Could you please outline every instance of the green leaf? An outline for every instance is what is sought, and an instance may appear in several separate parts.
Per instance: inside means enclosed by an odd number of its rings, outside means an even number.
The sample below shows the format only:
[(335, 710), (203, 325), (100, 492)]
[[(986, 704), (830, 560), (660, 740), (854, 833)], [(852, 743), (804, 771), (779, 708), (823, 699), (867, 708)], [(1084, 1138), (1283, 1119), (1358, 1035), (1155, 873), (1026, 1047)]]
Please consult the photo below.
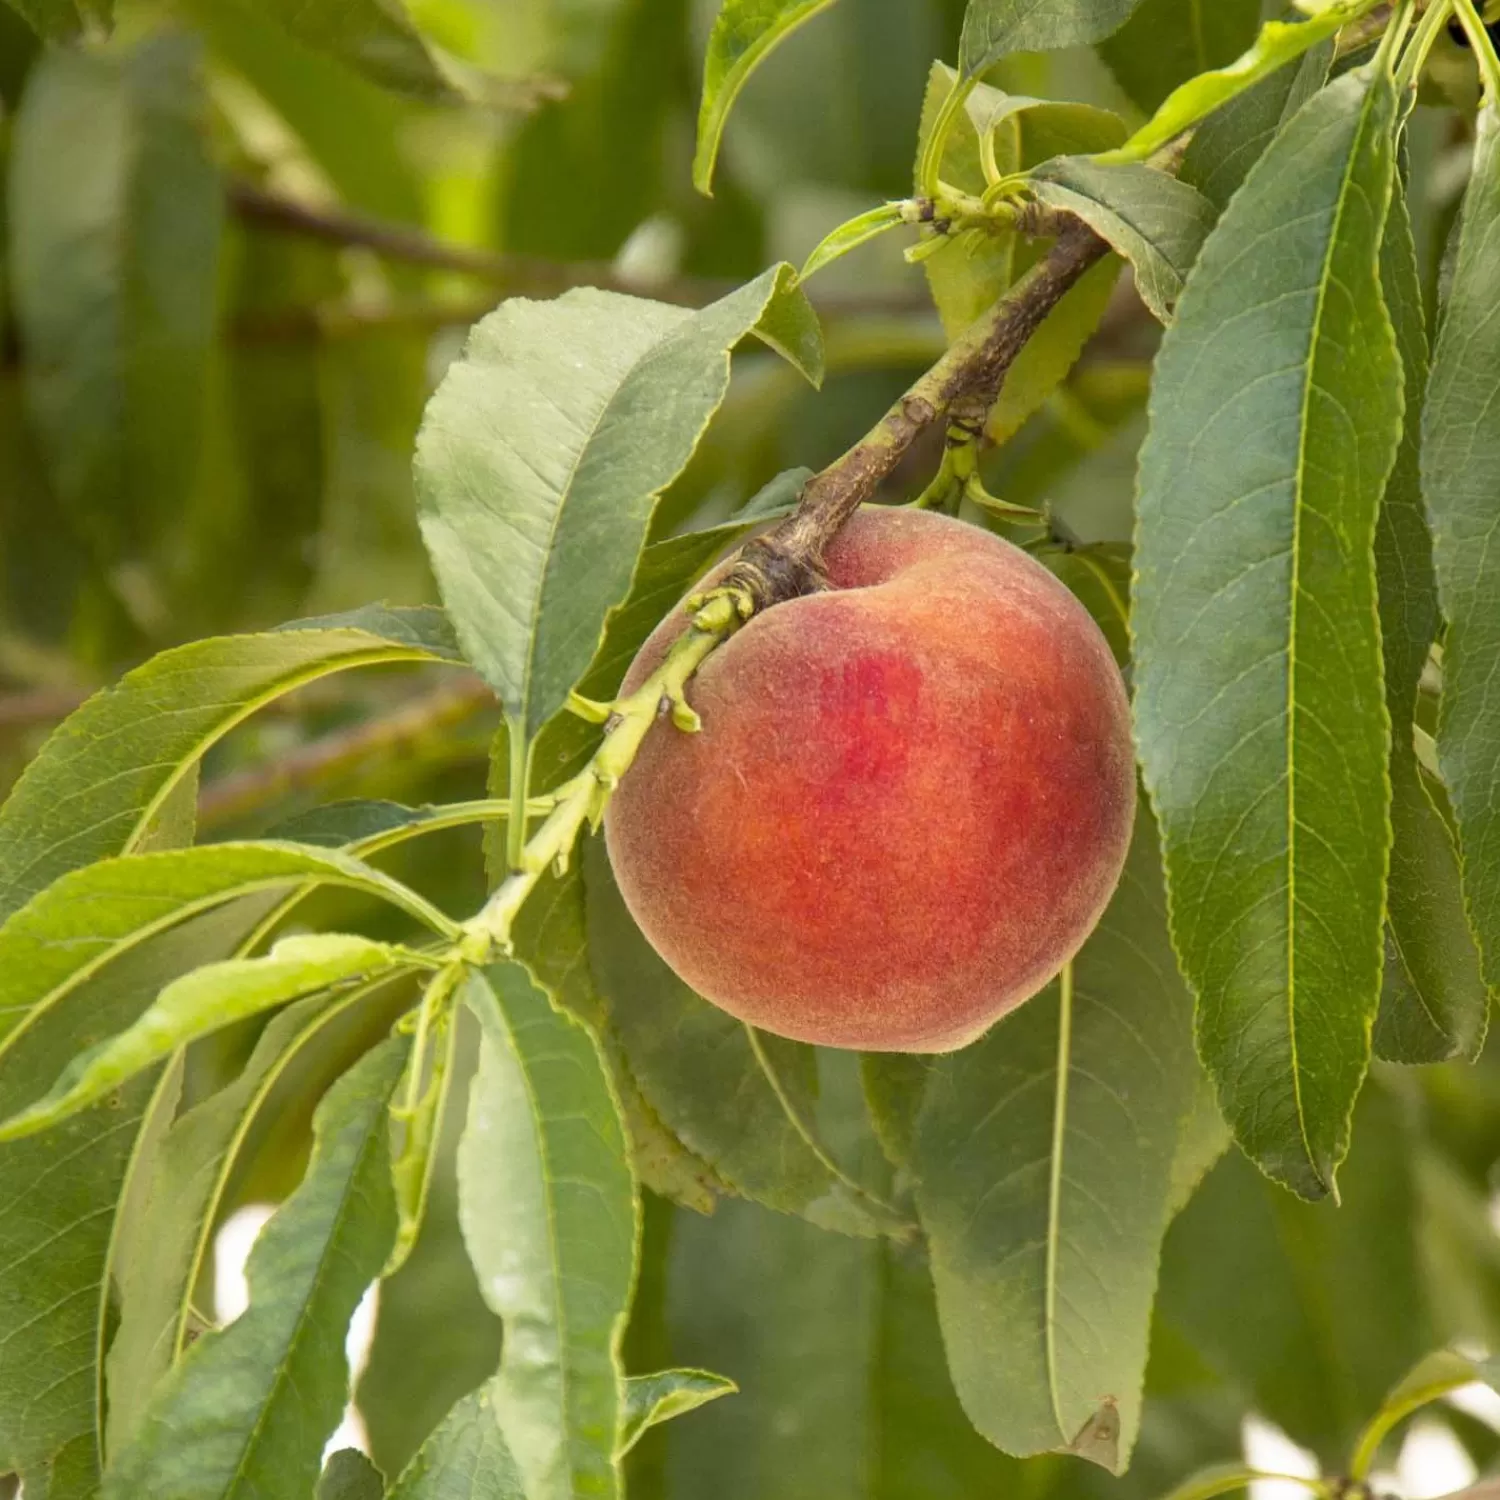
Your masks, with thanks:
[(492, 1385), (461, 1400), (417, 1453), (391, 1490), (388, 1500), (531, 1500), (502, 1433), (496, 1385)]
[(739, 1387), (727, 1377), (700, 1370), (674, 1369), (650, 1375), (627, 1378), (624, 1388), (624, 1403), (620, 1447), (620, 1456), (630, 1451), (647, 1429), (694, 1410), (721, 1397), (737, 1393)]
[(1149, 811), (1142, 808), (1122, 883), (1094, 934), (1059, 981), (1003, 1021), (980, 1044), (934, 1061), (910, 1152), (918, 1209), (928, 1240), (949, 1363), (960, 1398), (978, 1430), (1005, 1451), (1021, 1456), (1064, 1449), (1121, 1473), (1128, 1462), (1138, 1429), (1151, 1309), (1181, 1126), (1192, 1108), (1199, 1071), (1191, 1041), (1190, 998), (1177, 974), (1167, 935), (1156, 838)]
[(714, 167), (728, 114), (751, 73), (769, 53), (793, 31), (832, 4), (835, 0), (722, 0), (708, 41), (693, 170), (694, 186), (701, 192), (710, 194)]
[(131, 1028), (75, 1057), (48, 1093), (34, 1104), (0, 1124), (0, 1143), (43, 1131), (87, 1107), (197, 1038), (286, 1002), (335, 987), (377, 979), (420, 962), (418, 954), (355, 936), (314, 934), (285, 937), (265, 957), (229, 960), (206, 965), (172, 982)]
[[(141, 1131), (154, 1110), (155, 1079), (141, 1079), (104, 1107), (73, 1118), (45, 1137), (12, 1144), (0, 1151), (0, 1326), (9, 1331), (0, 1349), (0, 1470), (17, 1469), (34, 1485), (43, 1485), (54, 1458), (53, 1493), (73, 1500), (97, 1493), (104, 1413), (99, 1403), (102, 1362), (112, 1318), (112, 1280), (119, 1263), (113, 1208), (136, 1178), (146, 1143)], [(139, 947), (83, 986), (77, 997), (82, 1025), (114, 1030), (130, 1024), (168, 982), (197, 963), (231, 952), (258, 921), (263, 907), (250, 900), (207, 913)], [(10, 1112), (29, 1102), (41, 1081), (56, 1074), (78, 1048), (80, 1024), (58, 1029), (35, 1027), (19, 1038), (9, 1066), (0, 1075), (0, 1109)]]
[(86, 8), (73, 0), (8, 0), (11, 5), (39, 35), (51, 42), (64, 43), (76, 40), (90, 20), (96, 15), (107, 26), (111, 18), (111, 8), (107, 0), (96, 0)]
[(755, 330), (815, 380), (820, 376), (821, 344), (814, 315), (784, 265), (700, 312), (592, 290), (574, 291), (546, 305), (513, 299), (480, 323), (429, 405), (418, 440), (416, 475), (423, 534), (443, 593), (469, 657), (501, 696), (509, 722), (528, 740), (564, 703), (598, 648), (609, 610), (626, 596), (657, 498), (690, 458), (727, 388), (732, 346)]
[[(1215, 1497), (1246, 1491), (1259, 1480), (1285, 1481), (1287, 1476), (1268, 1475), (1236, 1463), (1218, 1463), (1202, 1469), (1172, 1489), (1162, 1500), (1215, 1500)], [(1307, 1488), (1313, 1489), (1316, 1482), (1310, 1481)]]
[(618, 1111), (596, 1044), (581, 1024), (552, 1007), (519, 966), (510, 963), (470, 977), (465, 998), (482, 1023), (481, 1055), (459, 1158), (461, 1224), (486, 1303), (505, 1320), (506, 1334), (494, 1396), (494, 1417), (523, 1477), (528, 1500), (556, 1500), (620, 1494), (615, 1456), (621, 1423), (619, 1350), (633, 1287), (640, 1207), (628, 1168)]
[(651, 1110), (683, 1144), (732, 1190), (784, 1212), (801, 1214), (822, 1227), (866, 1236), (899, 1227), (889, 1210), (873, 1199), (836, 1164), (815, 1133), (816, 1055), (812, 1047), (754, 1031), (692, 992), (652, 949), (625, 908), (600, 840), (590, 840), (581, 852), (587, 894), (588, 952), (595, 985), (612, 1021), (630, 1073)]
[(0, 914), (9, 914), (63, 873), (102, 858), (136, 851), (166, 800), (210, 746), (257, 709), (281, 695), (329, 673), (359, 665), (458, 659), (440, 614), (433, 610), (379, 610), (298, 625), (267, 634), (203, 640), (163, 653), (86, 702), (51, 736), (0, 809)]
[(1191, 78), (1232, 61), (1253, 43), (1261, 17), (1260, 0), (1143, 0), (1124, 26), (1101, 44), (1100, 53), (1133, 102), (1149, 115), (1174, 89)]
[(966, 77), (975, 77), (1007, 55), (1015, 52), (1052, 50), (1102, 41), (1125, 24), (1142, 0), (970, 0), (965, 13), (960, 46), (960, 72)]
[(1045, 206), (1070, 213), (1087, 224), (1132, 264), (1139, 293), (1158, 320), (1166, 324), (1215, 219), (1212, 205), (1192, 187), (1167, 174), (1139, 164), (1104, 167), (1082, 158), (1058, 158), (1033, 170), (1028, 183), (1031, 194)]
[(1390, 79), (1365, 70), (1344, 76), (1308, 104), (1259, 161), (1209, 239), (1156, 362), (1149, 431), (1141, 457), (1134, 621), (1137, 735), (1148, 786), (1162, 823), (1176, 950), (1197, 996), (1199, 1048), (1240, 1145), (1267, 1173), (1307, 1197), (1328, 1193), (1348, 1142), (1349, 1114), (1364, 1073), (1379, 990), (1388, 818), (1388, 745), (1372, 552), (1378, 508), (1400, 435), (1401, 381), (1394, 336), (1381, 294), (1378, 259), (1391, 188), (1397, 101)]
[(888, 202), (844, 222), (824, 237), (809, 255), (799, 274), (799, 280), (804, 282), (819, 270), (853, 250), (905, 222), (905, 205), (900, 202)]
[(60, 878), (0, 927), (0, 1055), (8, 1054), (29, 1029), (57, 1024), (56, 1012), (91, 975), (159, 932), (233, 899), (312, 880), (353, 889), (385, 900), (448, 938), (457, 934), (456, 926), (407, 887), (345, 854), (265, 841), (261, 843), (230, 843), (105, 860)]
[(11, 278), (21, 338), (26, 399), (59, 497), (69, 508), (81, 533), (101, 548), (139, 547), (176, 520), (193, 481), (201, 442), (205, 369), (213, 332), (222, 205), (218, 179), (208, 155), (198, 47), (188, 37), (166, 34), (121, 54), (52, 50), (39, 60), (14, 123), (10, 172)]
[(1405, 194), (1399, 190), (1393, 199), (1382, 256), (1383, 283), (1406, 373), (1405, 431), (1386, 493), (1375, 540), (1388, 710), (1392, 728), (1391, 762), (1393, 840), (1387, 902), (1386, 977), (1374, 1038), (1376, 1054), (1396, 1062), (1427, 1063), (1462, 1055), (1473, 1058), (1483, 1043), (1490, 1006), (1478, 952), (1465, 918), (1459, 861), (1450, 829), (1426, 784), (1412, 744), (1418, 685), (1441, 624), (1430, 540), (1422, 507), (1421, 428), (1429, 362), (1425, 310)]
[(1486, 1378), (1474, 1361), (1453, 1351), (1441, 1350), (1424, 1357), (1393, 1388), (1361, 1436), (1351, 1461), (1349, 1472), (1354, 1479), (1362, 1479), (1367, 1475), (1384, 1439), (1407, 1417), (1452, 1391)]
[(387, 1142), (387, 1107), (405, 1062), (406, 1042), (393, 1039), (376, 1048), (333, 1088), (316, 1112), (314, 1153), (306, 1178), (264, 1229), (248, 1261), (249, 1307), (231, 1326), (203, 1335), (154, 1395), (131, 1444), (113, 1460), (103, 1488), (106, 1500), (220, 1500), (257, 1493), (308, 1494), (316, 1484), (324, 1444), (337, 1425), (346, 1401), (348, 1375), (343, 1346), (349, 1319), (389, 1252), (395, 1225)]
[(1500, 290), (1500, 107), (1492, 101), (1481, 110), (1471, 182), (1464, 200), (1455, 267), (1436, 346), (1422, 431), (1422, 487), (1433, 531), (1435, 568), (1447, 633), (1444, 655), (1444, 682), (1437, 736), (1439, 763), (1457, 824), (1467, 908), (1483, 957), (1484, 977), (1492, 989), (1500, 983), (1500, 819), (1491, 801), (1500, 770), (1500, 713), (1488, 682), (1500, 637), (1496, 627), (1500, 572), (1488, 545), (1494, 510), (1493, 478), (1500, 459), (1500, 434), (1490, 416), (1500, 390), (1500, 328), (1494, 315)]
[(1193, 185), (1222, 213), (1252, 167), (1277, 134), (1326, 82), (1336, 43), (1329, 36), (1311, 47), (1296, 61), (1285, 63), (1210, 113), (1193, 132), (1178, 174), (1180, 179)]
[(1269, 21), (1263, 26), (1253, 46), (1228, 66), (1204, 73), (1179, 86), (1162, 104), (1155, 115), (1116, 151), (1103, 154), (1101, 161), (1141, 161), (1151, 156), (1196, 123), (1277, 70), (1333, 36), (1364, 6), (1363, 0), (1337, 0), (1309, 19), (1295, 22)]
[(342, 1449), (331, 1456), (320, 1478), (315, 1500), (383, 1500), (385, 1493), (384, 1477), (363, 1453), (356, 1449)]

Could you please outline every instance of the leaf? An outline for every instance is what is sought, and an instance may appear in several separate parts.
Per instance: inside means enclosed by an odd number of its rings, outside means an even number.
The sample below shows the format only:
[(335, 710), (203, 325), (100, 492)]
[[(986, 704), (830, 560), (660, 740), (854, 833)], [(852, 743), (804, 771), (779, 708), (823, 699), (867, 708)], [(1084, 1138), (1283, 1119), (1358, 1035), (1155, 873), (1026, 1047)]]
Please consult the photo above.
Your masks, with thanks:
[(1177, 974), (1166, 930), (1156, 842), (1149, 811), (1142, 809), (1121, 885), (1098, 928), (1063, 977), (967, 1050), (934, 1060), (909, 1158), (954, 1382), (971, 1421), (993, 1444), (1018, 1456), (1064, 1449), (1121, 1473), (1128, 1462), (1138, 1428), (1151, 1310), (1181, 1125), (1192, 1107), (1198, 1074), (1190, 1033), (1190, 1000)]
[(800, 1214), (824, 1227), (867, 1236), (898, 1227), (891, 1215), (839, 1169), (812, 1130), (817, 1072), (816, 1053), (807, 1045), (757, 1033), (693, 993), (652, 949), (631, 918), (618, 891), (601, 841), (589, 840), (580, 853), (587, 893), (588, 955), (596, 987), (620, 1041), (629, 1070), (651, 1110), (682, 1143), (731, 1189), (781, 1211)]
[(425, 1443), (397, 1481), (387, 1500), (530, 1500), (515, 1463), (502, 1435), (495, 1387), (491, 1386), (462, 1399)]
[(1239, 1144), (1268, 1174), (1309, 1198), (1329, 1193), (1348, 1141), (1349, 1114), (1365, 1070), (1379, 987), (1388, 819), (1388, 747), (1372, 552), (1378, 507), (1399, 439), (1401, 392), (1395, 341), (1380, 292), (1378, 258), (1392, 178), (1397, 98), (1389, 78), (1362, 71), (1341, 78), (1307, 105), (1258, 162), (1209, 239), (1156, 362), (1149, 431), (1141, 456), (1134, 619), (1137, 743), (1163, 833), (1176, 950), (1198, 1000), (1198, 1046)]
[(1413, 723), (1419, 682), (1441, 624), (1430, 540), (1422, 507), (1421, 428), (1429, 361), (1425, 311), (1405, 194), (1397, 191), (1388, 221), (1381, 265), (1386, 299), (1392, 314), (1406, 378), (1404, 438), (1386, 492), (1375, 539), (1388, 710), (1392, 727), (1391, 772), (1393, 838), (1387, 903), (1386, 980), (1374, 1036), (1376, 1054), (1398, 1062), (1434, 1062), (1461, 1055), (1473, 1058), (1483, 1044), (1490, 1003), (1476, 946), (1465, 917), (1459, 862), (1449, 827), (1427, 787), (1413, 747)]
[(1141, 0), (968, 0), (960, 44), (960, 72), (966, 77), (974, 77), (1011, 53), (1026, 51), (1045, 51), (1100, 42), (1126, 23)]
[(523, 1477), (528, 1500), (618, 1495), (620, 1482), (614, 1459), (621, 1422), (619, 1354), (635, 1272), (640, 1213), (618, 1112), (596, 1045), (582, 1025), (551, 1006), (518, 965), (508, 964), (471, 976), (464, 994), (482, 1024), (481, 1055), (459, 1158), (460, 1214), (464, 1235), (486, 1302), (505, 1320), (505, 1340), (494, 1395), (495, 1419)]
[(1212, 205), (1188, 185), (1167, 174), (1139, 164), (1103, 167), (1082, 158), (1058, 158), (1033, 170), (1027, 183), (1033, 196), (1045, 206), (1071, 214), (1085, 222), (1133, 265), (1138, 292), (1159, 321), (1166, 324), (1214, 221)]
[(385, 1493), (384, 1478), (366, 1456), (357, 1449), (342, 1449), (331, 1456), (320, 1478), (315, 1500), (383, 1500)]
[(1483, 956), (1483, 974), (1491, 990), (1500, 982), (1500, 817), (1490, 802), (1500, 771), (1500, 711), (1491, 695), (1490, 672), (1500, 641), (1495, 603), (1500, 596), (1500, 572), (1489, 547), (1494, 509), (1493, 476), (1500, 458), (1500, 437), (1490, 416), (1500, 390), (1500, 326), (1496, 312), (1500, 283), (1500, 106), (1491, 101), (1481, 110), (1471, 180), (1463, 205), (1454, 271), (1435, 351), (1422, 429), (1422, 488), (1433, 533), (1435, 567), (1443, 613), (1448, 625), (1444, 656), (1444, 683), (1437, 733), (1438, 759), (1457, 825), (1467, 910)]
[(832, 4), (835, 0), (722, 0), (708, 40), (693, 169), (693, 183), (700, 192), (710, 194), (714, 167), (728, 114), (752, 72), (776, 46), (799, 27)]
[(598, 648), (609, 610), (626, 596), (657, 497), (685, 466), (728, 387), (730, 349), (745, 335), (756, 330), (815, 380), (820, 375), (821, 343), (810, 307), (782, 265), (700, 312), (590, 290), (574, 291), (546, 305), (512, 299), (478, 325), (427, 409), (417, 448), (416, 477), (423, 536), (465, 652), (502, 698), (508, 720), (528, 740), (564, 703)]
[(84, 704), (55, 731), (0, 808), (0, 914), (8, 914), (63, 873), (102, 858), (135, 851), (168, 797), (208, 748), (257, 709), (281, 695), (333, 671), (360, 665), (459, 659), (435, 610), (381, 610), (300, 625), (261, 635), (221, 637), (197, 642), (160, 654)]
[(1142, 0), (1124, 26), (1101, 44), (1100, 53), (1133, 102), (1149, 115), (1177, 86), (1200, 74), (1230, 62), (1253, 43), (1261, 16), (1260, 0)]
[(229, 1327), (204, 1334), (155, 1392), (131, 1444), (113, 1459), (103, 1493), (106, 1500), (226, 1500), (233, 1495), (310, 1493), (317, 1481), (324, 1443), (340, 1421), (349, 1379), (342, 1343), (356, 1306), (386, 1258), (395, 1230), (387, 1142), (387, 1106), (405, 1063), (406, 1042), (392, 1039), (373, 1050), (331, 1090), (317, 1111), (313, 1156), (301, 1186), (269, 1222), (251, 1253), (247, 1269), (250, 1295), (248, 1310)]
[(819, 270), (853, 250), (905, 222), (905, 205), (900, 202), (889, 202), (867, 211), (843, 223), (824, 237), (809, 255), (799, 274), (799, 281), (804, 282)]
[(626, 1378), (624, 1389), (624, 1408), (619, 1452), (621, 1456), (630, 1451), (648, 1428), (689, 1412), (724, 1396), (737, 1393), (738, 1385), (726, 1377), (699, 1370), (675, 1369), (651, 1375)]
[(1357, 1445), (1349, 1467), (1350, 1476), (1360, 1480), (1367, 1475), (1384, 1439), (1408, 1416), (1452, 1391), (1486, 1378), (1474, 1361), (1453, 1351), (1441, 1350), (1424, 1357), (1392, 1389), (1379, 1410), (1367, 1426)]
[(1310, 19), (1293, 22), (1269, 21), (1263, 26), (1253, 46), (1228, 66), (1203, 73), (1180, 86), (1164, 101), (1153, 117), (1118, 150), (1102, 154), (1100, 162), (1144, 161), (1196, 123), (1288, 63), (1333, 36), (1354, 17), (1363, 0), (1336, 0)]
[(81, 532), (102, 549), (138, 548), (175, 521), (194, 477), (201, 439), (205, 369), (213, 332), (222, 205), (218, 177), (208, 156), (198, 46), (185, 35), (160, 35), (122, 54), (53, 50), (38, 60), (14, 125), (10, 176), (11, 272), (15, 310), (26, 358), (22, 366), (27, 402), (56, 490)]
[(76, 0), (8, 0), (11, 5), (39, 35), (50, 42), (64, 43), (76, 40), (96, 10), (106, 25), (110, 18), (109, 0), (97, 1), (85, 9)]
[(1193, 132), (1178, 173), (1180, 179), (1196, 187), (1221, 214), (1247, 174), (1277, 134), (1326, 82), (1336, 46), (1331, 36), (1313, 45), (1300, 58), (1282, 65), (1210, 113)]
[(30, 1107), (0, 1123), (0, 1141), (10, 1141), (42, 1131), (89, 1106), (193, 1040), (288, 1001), (342, 985), (366, 982), (412, 966), (420, 956), (391, 945), (346, 935), (296, 935), (283, 939), (265, 957), (229, 960), (205, 965), (169, 984), (133, 1027), (79, 1055), (63, 1072), (50, 1091)]

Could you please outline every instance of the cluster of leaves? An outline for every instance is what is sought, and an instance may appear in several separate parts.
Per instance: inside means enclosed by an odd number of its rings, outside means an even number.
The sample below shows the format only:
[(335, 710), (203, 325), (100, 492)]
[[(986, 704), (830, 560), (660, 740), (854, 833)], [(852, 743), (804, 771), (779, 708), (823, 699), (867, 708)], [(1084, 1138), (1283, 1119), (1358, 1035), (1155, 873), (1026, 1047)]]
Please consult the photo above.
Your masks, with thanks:
[[(241, 1495), (561, 1500), (565, 1495), (1047, 1495), (1156, 1489), (1236, 1447), (1242, 1413), (1254, 1407), (1360, 1479), (1415, 1407), (1486, 1371), (1424, 1350), (1454, 1337), (1500, 1342), (1500, 1251), (1484, 1217), (1487, 1173), (1500, 1154), (1491, 1066), (1367, 1075), (1372, 1051), (1391, 1064), (1478, 1058), (1500, 946), (1489, 678), (1496, 583), (1487, 547), (1500, 387), (1500, 68), (1473, 6), (1335, 0), (1262, 25), (1259, 0), (976, 0), (932, 9), (924, 35), (956, 42), (957, 66), (908, 77), (906, 196), (831, 227), (825, 210), (801, 279), (784, 262), (694, 305), (579, 289), (547, 303), (508, 299), (477, 326), (430, 401), (416, 445), (415, 512), (444, 607), (369, 607), (175, 645), (86, 703), (49, 738), (0, 809), (0, 1464), (23, 1476), (28, 1498)], [(785, 508), (807, 472), (788, 471), (764, 431), (785, 412), (787, 380), (926, 357), (1020, 283), (1061, 219), (1082, 220), (1110, 245), (1009, 372), (986, 434), (999, 447), (922, 498), (1027, 544), (1095, 610), (1136, 690), (1145, 797), (1121, 889), (1078, 959), (1043, 993), (964, 1053), (856, 1059), (758, 1035), (687, 991), (643, 941), (595, 840), (572, 841), (608, 786), (597, 769), (618, 733), (577, 710), (615, 695), (625, 664), (665, 611), (756, 521)], [(267, 184), (330, 183), (358, 207), (391, 209), (394, 178), (379, 181), (380, 144), (415, 121), (482, 119), (452, 161), (489, 137), (497, 110), (558, 92), (549, 72), (506, 81), (482, 4), (187, 6), (194, 30), (103, 40), (97, 3), (16, 0), (51, 46), (21, 49), (9, 128), (9, 288), (34, 465), (71, 531), (72, 650), (103, 662), (192, 627), (177, 599), (221, 586), (216, 625), (277, 595), (312, 604), (305, 556), (224, 568), (224, 554), (260, 531), (341, 546), (304, 444), (272, 442), (309, 419), (328, 443), (326, 387), (236, 348), (216, 287), (223, 274), (224, 161)], [(195, 818), (200, 770), (253, 712), (348, 667), (476, 670), (500, 700), (489, 797), (339, 803), (271, 826), (266, 837), (203, 842)], [(681, 97), (629, 96), (670, 69), (689, 33), (660, 0), (563, 7), (549, 55), (575, 96), (520, 126), (508, 147), (507, 249), (568, 259), (608, 254), (672, 201), (663, 144)], [(400, 274), (239, 229), (244, 313), (400, 318)], [(798, 27), (857, 15), (847, 39), (888, 6), (727, 0), (707, 33), (696, 176), (706, 188), (750, 72)], [(921, 261), (942, 329), (871, 330), (826, 306), (825, 330), (802, 281), (918, 225)], [(422, 836), (487, 824), (498, 897), (464, 920), (465, 891), (426, 886), (374, 862)], [(247, 1312), (223, 1328), (202, 1311), (214, 1236), (229, 1209), (256, 1196), (285, 1199), (255, 1246)], [(685, 266), (743, 279), (754, 152), (718, 182), (723, 211), (675, 210)], [(1433, 115), (1477, 142), (1438, 317), (1435, 257), (1457, 203), (1433, 202), (1435, 138), (1409, 118), (1426, 64)], [(343, 1336), (372, 1282), (382, 1285), (381, 1332), (360, 1393), (378, 1466), (352, 1451), (321, 1461), (348, 1394)], [(1096, 45), (1086, 102), (1048, 98), (1025, 52)], [(1080, 361), (1130, 264), (1145, 316), (1115, 360)], [(1132, 541), (1129, 485), (1114, 516), (1067, 500), (1142, 442)], [(255, 501), (226, 522), (224, 465), (213, 462), (226, 431)], [(428, 331), (388, 350), (423, 393)], [(906, 190), (883, 167), (849, 172), (844, 185), (869, 196)], [(769, 351), (730, 389), (730, 352), (752, 335)], [(21, 588), (6, 599), (10, 627), (48, 635)], [(433, 194), (462, 198), (476, 180), (455, 164)], [(687, 1421), (647, 1431), (734, 1388), (748, 1392)], [(246, 394), (215, 427), (216, 380)], [(313, 207), (303, 218), (325, 240), (349, 229)], [(1200, 1480), (1195, 1495), (1244, 1483), (1239, 1468)], [(854, 421), (879, 386), (846, 385)]]

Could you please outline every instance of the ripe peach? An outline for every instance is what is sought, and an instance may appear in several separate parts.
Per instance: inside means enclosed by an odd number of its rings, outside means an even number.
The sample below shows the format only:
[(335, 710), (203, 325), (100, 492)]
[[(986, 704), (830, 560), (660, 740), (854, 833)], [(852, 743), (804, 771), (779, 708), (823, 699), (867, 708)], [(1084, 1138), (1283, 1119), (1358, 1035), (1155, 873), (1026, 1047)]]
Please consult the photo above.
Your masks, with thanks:
[[(965, 1045), (1053, 978), (1092, 929), (1117, 883), (1132, 828), (1136, 785), (1126, 692), (1106, 642), (1084, 608), (1048, 571), (1021, 551), (981, 530), (926, 512), (865, 509), (842, 530), (825, 557), (831, 590), (781, 604), (754, 618), (705, 662), (687, 689), (704, 727), (696, 735), (659, 725), (617, 790), (605, 818), (609, 854), (624, 899), (648, 939), (683, 981), (734, 1016), (784, 1037), (844, 1048), (938, 1053)], [(638, 687), (687, 624), (678, 610), (646, 642), (624, 682)]]

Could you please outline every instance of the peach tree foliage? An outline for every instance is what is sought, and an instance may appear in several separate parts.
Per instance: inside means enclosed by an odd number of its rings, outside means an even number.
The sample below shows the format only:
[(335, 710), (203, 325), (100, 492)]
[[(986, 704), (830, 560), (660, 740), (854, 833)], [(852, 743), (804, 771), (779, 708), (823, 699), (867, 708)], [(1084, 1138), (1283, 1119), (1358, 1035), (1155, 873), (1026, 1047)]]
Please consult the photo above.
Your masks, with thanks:
[[(1318, 1453), (1330, 1496), (1367, 1481), (1409, 1415), (1495, 1368), (1441, 1346), (1500, 1343), (1500, 1262), (1482, 1192), (1500, 1147), (1483, 1043), (1500, 954), (1500, 716), (1491, 693), (1500, 606), (1500, 64), (1481, 0), (1309, 0), (1270, 20), (1257, 0), (977, 0), (932, 10), (936, 59), (912, 115), (905, 196), (864, 201), (809, 254), (676, 299), (586, 286), (485, 311), (431, 393), (415, 444), (415, 514), (442, 606), (369, 606), (170, 646), (85, 701), (42, 744), (0, 810), (0, 1458), (34, 1498), (465, 1500), (728, 1496), (1217, 1495), (1244, 1485), (1237, 1424), (1253, 1408)], [(861, 501), (939, 508), (1029, 549), (1094, 613), (1131, 685), (1142, 797), (1123, 880), (1092, 936), (1055, 981), (966, 1049), (933, 1057), (840, 1054), (756, 1032), (694, 995), (634, 927), (594, 831), (647, 736), (695, 733), (693, 671), (772, 599), (746, 585), (695, 599), (691, 626), (639, 689), (619, 691), (635, 650), (720, 557), (769, 521), (800, 565)], [(216, 536), (196, 486), (226, 365), (259, 414), (245, 453), (272, 532), (299, 527), (298, 392), (263, 344), (226, 356), (216, 301), (227, 203), (399, 257), (412, 242), (246, 192), (238, 151), (275, 116), (361, 209), (415, 213), (416, 186), (367, 174), (389, 121), (516, 116), (514, 249), (595, 258), (589, 215), (623, 233), (659, 207), (640, 180), (739, 194), (735, 108), (835, 24), (899, 25), (877, 0), (728, 0), (705, 17), (696, 156), (669, 151), (666, 116), (589, 147), (649, 58), (693, 35), (686, 6), (611, 0), (558, 8), (553, 72), (507, 73), (474, 8), (359, 0), (186, 5), (174, 25), (131, 0), (11, 0), (31, 28), (7, 125), (6, 263), (23, 424), (48, 488), (120, 609), (141, 556), (170, 580), (182, 534)], [(199, 833), (199, 786), (257, 713), (358, 666), (478, 673), (500, 707), (487, 797), (337, 802), (246, 838)], [(896, 246), (926, 277), (929, 368), (887, 415), (861, 386), (860, 440), (834, 461), (682, 504), (722, 439), (737, 349), (802, 404), (849, 353), (830, 293), (844, 256)], [(1045, 421), (1102, 426), (1078, 395), (1122, 315), (1151, 393), (1115, 415), (1139, 449), (1131, 541), (1080, 536), (1024, 479)], [(375, 1454), (323, 1453), (349, 1397), (344, 1330), (371, 1282), (405, 1340), (373, 1368), (410, 1429), (388, 1440), (367, 1379)], [(256, 1190), (280, 1203), (249, 1259), (249, 1309), (223, 1327), (205, 1309), (216, 1227)], [(431, 835), (486, 828), (489, 896), (460, 910), (389, 861)], [(274, 257), (251, 314), (284, 316), (327, 298), (331, 268), (255, 242), (237, 254)], [(1073, 47), (1110, 83), (1080, 100), (1027, 94), (1035, 56)], [(1442, 197), (1434, 123), (1473, 147), (1460, 200)], [(291, 1174), (256, 1176), (278, 1127), (310, 1137)], [(1448, 1417), (1482, 1464), (1495, 1443)]]

